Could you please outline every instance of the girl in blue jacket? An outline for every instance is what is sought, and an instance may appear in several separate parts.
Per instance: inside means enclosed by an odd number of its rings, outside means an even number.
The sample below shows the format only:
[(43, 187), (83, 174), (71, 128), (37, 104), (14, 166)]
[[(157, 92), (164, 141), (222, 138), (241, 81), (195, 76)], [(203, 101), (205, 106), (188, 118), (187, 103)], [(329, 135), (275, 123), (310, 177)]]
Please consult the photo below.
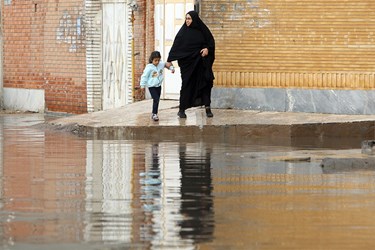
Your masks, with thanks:
[(158, 114), (158, 108), (160, 99), (161, 91), (161, 86), (164, 79), (163, 72), (164, 68), (168, 68), (174, 74), (174, 68), (171, 62), (161, 62), (161, 55), (159, 51), (153, 51), (150, 56), (149, 60), (149, 64), (147, 64), (145, 68), (141, 77), (140, 84), (141, 88), (148, 87), (150, 93), (153, 100), (152, 114), (151, 118), (155, 121), (159, 121)]

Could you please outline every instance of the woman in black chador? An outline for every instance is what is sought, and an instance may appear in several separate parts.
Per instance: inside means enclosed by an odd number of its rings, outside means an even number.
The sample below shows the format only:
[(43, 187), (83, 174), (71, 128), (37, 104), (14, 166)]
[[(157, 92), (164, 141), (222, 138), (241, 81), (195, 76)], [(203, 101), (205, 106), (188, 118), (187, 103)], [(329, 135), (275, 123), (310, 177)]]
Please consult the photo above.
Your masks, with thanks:
[(205, 107), (207, 117), (213, 117), (210, 107), (211, 99), (211, 90), (213, 86), (214, 75), (212, 69), (215, 58), (215, 41), (211, 32), (201, 19), (196, 11), (189, 11), (185, 17), (185, 22), (177, 34), (169, 54), (167, 61), (170, 62), (177, 60), (181, 70), (182, 85), (180, 92), (180, 100), (178, 116), (181, 118), (186, 118), (185, 110), (191, 107), (201, 106), (204, 105)]

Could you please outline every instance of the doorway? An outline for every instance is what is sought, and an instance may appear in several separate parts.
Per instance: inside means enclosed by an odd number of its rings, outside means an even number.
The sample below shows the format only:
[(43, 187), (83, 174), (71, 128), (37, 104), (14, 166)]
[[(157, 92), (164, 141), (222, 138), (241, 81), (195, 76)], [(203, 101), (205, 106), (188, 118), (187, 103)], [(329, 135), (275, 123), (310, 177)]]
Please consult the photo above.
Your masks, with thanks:
[(124, 1), (119, 1), (113, 0), (109, 2), (104, 1), (102, 10), (103, 12), (103, 25), (102, 29), (103, 33), (102, 38), (102, 62), (103, 67), (102, 71), (103, 77), (103, 88), (102, 92), (103, 104), (103, 110), (105, 110), (120, 107), (131, 102), (132, 100), (132, 82), (129, 76), (131, 75), (131, 63), (126, 56), (126, 55), (131, 53), (131, 40), (129, 37), (130, 18), (127, 18), (129, 13), (127, 5)]
[[(155, 0), (155, 49), (159, 51), (162, 56), (162, 60), (166, 61), (175, 36), (185, 21), (185, 14), (189, 11), (194, 9), (195, 0)], [(165, 70), (165, 78), (162, 89), (162, 99), (179, 99), (179, 93), (181, 85), (180, 69), (178, 66), (177, 62), (173, 62), (176, 68), (176, 71), (173, 75), (169, 70)]]

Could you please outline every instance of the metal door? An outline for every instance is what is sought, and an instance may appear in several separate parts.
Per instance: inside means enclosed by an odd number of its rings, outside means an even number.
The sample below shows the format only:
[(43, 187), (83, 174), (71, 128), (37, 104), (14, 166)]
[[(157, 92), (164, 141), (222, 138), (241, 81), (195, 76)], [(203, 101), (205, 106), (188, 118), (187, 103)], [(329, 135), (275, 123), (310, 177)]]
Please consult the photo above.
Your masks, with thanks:
[[(175, 36), (184, 22), (185, 20), (185, 14), (189, 11), (194, 9), (194, 0), (155, 0), (155, 48), (161, 52), (163, 62), (168, 59), (167, 58)], [(176, 71), (173, 75), (167, 70), (165, 70), (165, 78), (162, 90), (162, 99), (179, 99), (179, 93), (181, 85), (181, 81), (180, 70), (176, 62), (173, 63), (176, 67)]]
[(131, 63), (127, 59), (126, 55), (131, 53), (131, 49), (129, 35), (129, 22), (127, 4), (124, 2), (114, 0), (109, 2), (108, 0), (103, 2), (103, 29), (102, 41), (103, 89), (102, 93), (103, 103), (103, 110), (120, 107), (131, 102), (131, 78), (129, 80)]

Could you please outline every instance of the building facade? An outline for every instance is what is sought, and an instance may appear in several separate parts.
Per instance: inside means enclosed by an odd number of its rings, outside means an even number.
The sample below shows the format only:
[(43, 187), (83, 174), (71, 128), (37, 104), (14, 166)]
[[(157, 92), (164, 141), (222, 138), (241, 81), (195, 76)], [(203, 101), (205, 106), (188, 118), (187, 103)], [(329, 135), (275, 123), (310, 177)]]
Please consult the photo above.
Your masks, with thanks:
[(52, 111), (74, 113), (82, 113), (87, 112), (86, 72), (86, 26), (84, 20), (85, 7), (83, 2), (71, 1), (58, 2), (40, 1), (19, 1), (9, 0), (2, 3), (3, 31), (3, 99), (5, 108), (42, 112), (45, 110)]
[(375, 30), (375, 2), (368, 0), (354, 0), (349, 2), (344, 0), (291, 1), (281, 0), (276, 1), (264, 0), (249, 1), (237, 0), (228, 1), (222, 0), (200, 0), (201, 17), (211, 29), (216, 39), (215, 86), (213, 93), (213, 106), (223, 108), (233, 108), (280, 111), (293, 111), (347, 114), (375, 114), (374, 92), (375, 74), (374, 34)]
[[(3, 104), (4, 108), (42, 112), (56, 112), (77, 114), (115, 108), (144, 98), (143, 91), (135, 90), (151, 50), (162, 49), (164, 61), (173, 39), (164, 39), (173, 29), (176, 33), (184, 20), (176, 14), (186, 11), (193, 6), (198, 9), (202, 18), (212, 31), (216, 41), (215, 81), (212, 96), (212, 106), (218, 108), (231, 108), (282, 111), (313, 112), (347, 114), (375, 114), (374, 92), (375, 74), (374, 34), (375, 30), (374, 11), (375, 3), (369, 0), (337, 1), (257, 0), (252, 1), (236, 0), (115, 0), (53, 1), (43, 0), (25, 1), (5, 0), (1, 3), (2, 23), (1, 40), (3, 44), (2, 58)], [(166, 77), (164, 98), (178, 98), (178, 92), (176, 75)]]
[(24, 1), (4, 0), (1, 5), (2, 20), (3, 64), (3, 108), (39, 112), (53, 112), (77, 114), (102, 110), (123, 106), (134, 101), (138, 97), (133, 85), (144, 65), (146, 56), (153, 47), (153, 1), (149, 0), (96, 0), (74, 1), (70, 0), (58, 1), (39, 0), (35, 1)]

